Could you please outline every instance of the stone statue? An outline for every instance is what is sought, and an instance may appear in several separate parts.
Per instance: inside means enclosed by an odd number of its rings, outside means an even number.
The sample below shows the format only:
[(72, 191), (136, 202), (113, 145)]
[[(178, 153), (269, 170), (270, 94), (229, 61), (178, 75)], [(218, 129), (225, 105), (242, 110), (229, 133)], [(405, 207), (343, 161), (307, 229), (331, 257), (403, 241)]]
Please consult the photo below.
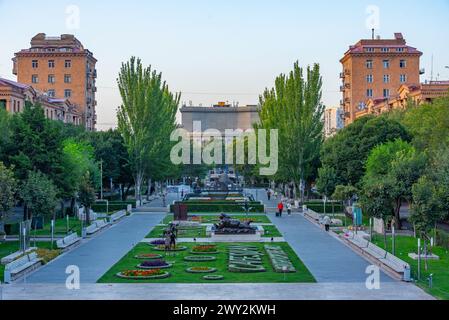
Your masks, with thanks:
[(235, 219), (231, 219), (231, 217), (225, 214), (220, 214), (220, 223), (214, 225), (214, 229), (216, 234), (256, 234), (257, 228), (251, 226), (251, 221), (246, 222), (242, 223), (241, 221)]

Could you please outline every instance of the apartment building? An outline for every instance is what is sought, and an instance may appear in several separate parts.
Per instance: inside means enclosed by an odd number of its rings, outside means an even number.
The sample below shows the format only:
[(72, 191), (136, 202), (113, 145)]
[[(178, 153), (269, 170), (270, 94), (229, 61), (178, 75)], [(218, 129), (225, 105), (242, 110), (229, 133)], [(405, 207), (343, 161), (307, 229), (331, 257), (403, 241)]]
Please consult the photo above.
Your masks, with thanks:
[(97, 76), (96, 65), (97, 61), (94, 57), (92, 52), (85, 48), (79, 40), (73, 35), (64, 34), (56, 37), (50, 37), (43, 33), (40, 33), (31, 39), (31, 46), (16, 53), (13, 59), (13, 74), (17, 75), (17, 82), (23, 84), (32, 86), (36, 90), (43, 92), (51, 99), (60, 100), (68, 100), (82, 116), (82, 123), (87, 130), (94, 131), (97, 120), (95, 94), (97, 90), (95, 84)]

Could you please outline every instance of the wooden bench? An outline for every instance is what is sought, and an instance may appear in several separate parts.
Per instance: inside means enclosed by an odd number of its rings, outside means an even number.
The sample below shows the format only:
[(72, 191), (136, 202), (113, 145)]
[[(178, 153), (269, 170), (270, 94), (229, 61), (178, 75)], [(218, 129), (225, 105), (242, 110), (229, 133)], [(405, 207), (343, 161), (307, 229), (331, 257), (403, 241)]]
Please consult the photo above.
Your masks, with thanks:
[(80, 239), (82, 238), (78, 237), (77, 233), (73, 233), (70, 235), (65, 237), (65, 238), (57, 240), (57, 248), (59, 249), (66, 250), (73, 246), (77, 244), (82, 240)]
[(109, 224), (107, 221), (102, 219), (103, 220), (97, 220), (93, 222), (90, 226), (86, 228), (86, 232), (88, 235), (92, 235), (104, 228)]
[(114, 223), (125, 217), (127, 213), (125, 212), (127, 211), (123, 210), (118, 212), (117, 212), (113, 214), (109, 217), (110, 221), (110, 222)]
[(368, 247), (361, 249), (366, 253), (367, 253), (375, 258), (379, 260), (382, 259), (383, 259), (387, 256), (387, 252), (381, 248), (372, 243), (369, 243)]
[(410, 269), (410, 265), (397, 257), (389, 253), (388, 253), (385, 258), (379, 260), (383, 263), (383, 264), (390, 268), (394, 271), (398, 273), (404, 273), (406, 269)]
[(9, 263), (5, 266), (4, 279), (5, 283), (10, 283), (16, 280), (26, 274), (36, 269), (42, 264), (42, 260), (38, 258), (37, 252), (32, 252), (21, 257)]

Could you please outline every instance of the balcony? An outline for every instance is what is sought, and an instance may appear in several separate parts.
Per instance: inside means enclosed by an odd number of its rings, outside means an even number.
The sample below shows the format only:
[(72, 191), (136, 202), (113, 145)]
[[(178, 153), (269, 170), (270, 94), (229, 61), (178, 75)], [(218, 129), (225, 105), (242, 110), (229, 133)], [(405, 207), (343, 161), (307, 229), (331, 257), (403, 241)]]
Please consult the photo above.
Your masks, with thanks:
[(341, 72), (340, 74), (340, 78), (343, 79), (345, 78), (345, 76), (344, 72)]

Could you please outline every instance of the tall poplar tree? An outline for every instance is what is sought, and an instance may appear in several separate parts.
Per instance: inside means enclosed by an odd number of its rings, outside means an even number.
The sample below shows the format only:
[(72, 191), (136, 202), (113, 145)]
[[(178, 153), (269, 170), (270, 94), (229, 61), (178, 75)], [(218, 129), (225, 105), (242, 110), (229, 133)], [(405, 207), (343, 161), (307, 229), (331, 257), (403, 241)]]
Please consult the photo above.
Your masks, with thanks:
[(276, 78), (274, 88), (265, 90), (264, 94), (260, 97), (260, 124), (257, 128), (279, 130), (279, 172), (273, 179), (284, 182), (290, 182), (297, 186), (303, 186), (300, 198), (304, 199), (304, 189), (307, 180), (316, 170), (316, 165), (323, 138), (323, 119), (324, 107), (321, 101), (322, 93), (322, 80), (318, 63), (307, 68), (304, 75), (304, 70), (299, 66), (299, 62), (296, 62), (292, 71), (287, 75), (282, 74)]

